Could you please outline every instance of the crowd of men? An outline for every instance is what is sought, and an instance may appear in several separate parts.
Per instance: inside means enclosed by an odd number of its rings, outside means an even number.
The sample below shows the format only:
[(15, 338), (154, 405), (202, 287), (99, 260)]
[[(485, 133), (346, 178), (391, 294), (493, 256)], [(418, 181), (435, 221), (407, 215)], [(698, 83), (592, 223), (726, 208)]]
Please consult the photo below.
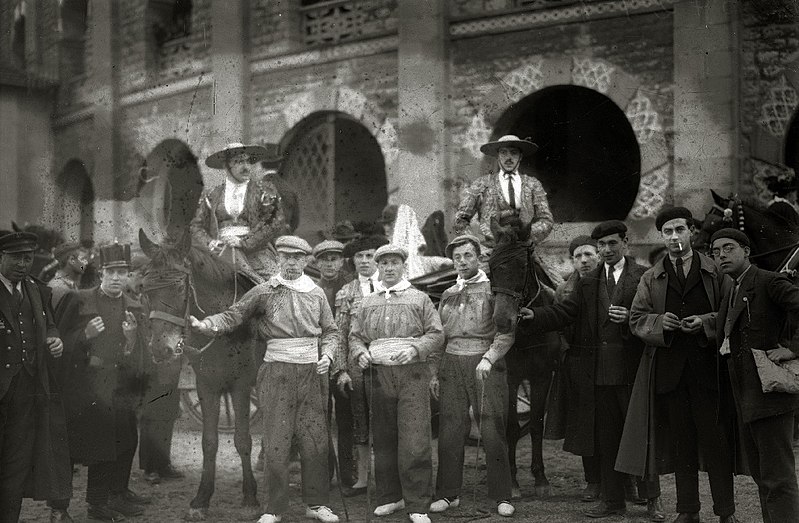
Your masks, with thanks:
[[(340, 521), (330, 506), (331, 454), (346, 497), (367, 494), (373, 459), (375, 517), (405, 511), (413, 523), (429, 523), (429, 513), (444, 513), (461, 505), (465, 446), (473, 409), (487, 458), (487, 494), (502, 517), (515, 514), (506, 432), (511, 390), (504, 356), (518, 347), (515, 328), (498, 328), (494, 320), (495, 297), (483, 262), (495, 240), (490, 227), (509, 221), (530, 228), (532, 245), (545, 240), (554, 222), (541, 182), (519, 172), (520, 159), (538, 149), (531, 141), (507, 135), (480, 148), (497, 160), (497, 170), (469, 186), (455, 216), (456, 236), (446, 247), (458, 280), (443, 293), (438, 307), (407, 280), (408, 248), (375, 231), (340, 242), (326, 239), (313, 247), (304, 239), (291, 235), (280, 192), (266, 181), (250, 182), (250, 167), (262, 159), (260, 147), (234, 144), (206, 159), (208, 166), (227, 170), (227, 182), (203, 195), (192, 228), (195, 244), (229, 260), (259, 283), (222, 313), (189, 320), (193, 330), (215, 337), (248, 323), (266, 349), (255, 385), (263, 412), (262, 439), (266, 501), (260, 523), (278, 523), (289, 507), (289, 464), (294, 447), (300, 455), (302, 494), (306, 517), (328, 523)], [(797, 358), (799, 338), (783, 331), (789, 315), (799, 311), (799, 289), (784, 276), (750, 264), (750, 239), (738, 229), (719, 229), (711, 239), (712, 258), (692, 249), (694, 220), (688, 208), (672, 207), (660, 211), (654, 224), (667, 252), (650, 268), (639, 265), (628, 253), (628, 229), (622, 221), (606, 221), (571, 242), (569, 251), (575, 271), (558, 291), (555, 305), (519, 309), (519, 322), (535, 332), (561, 331), (567, 344), (560, 372), (566, 383), (565, 449), (582, 457), (587, 485), (581, 499), (598, 502), (583, 513), (593, 519), (626, 513), (625, 487), (635, 480), (651, 521), (666, 521), (658, 476), (675, 473), (677, 523), (700, 522), (699, 470), (707, 471), (715, 514), (721, 523), (736, 523), (733, 474), (746, 473), (756, 481), (764, 522), (799, 521), (799, 501), (792, 444), (794, 411), (799, 407), (799, 394), (763, 391), (752, 351), (763, 351), (773, 363)], [(95, 288), (78, 289), (77, 281), (86, 259), (81, 249), (58, 253), (62, 268), (49, 287), (29, 276), (37, 237), (20, 231), (0, 237), (0, 453), (0, 521), (18, 521), (22, 497), (48, 500), (52, 521), (71, 521), (68, 511), (74, 463), (88, 465), (88, 517), (116, 522), (142, 514), (149, 500), (131, 491), (128, 484), (137, 445), (145, 475), (152, 481), (182, 476), (169, 462), (169, 444), (177, 411), (176, 374), (154, 372), (149, 350), (147, 298), (134, 292), (130, 246), (115, 244), (99, 248), (100, 283)], [(430, 395), (439, 399), (440, 423), (437, 472), (433, 470)], [(338, 449), (330, 447), (330, 397), (336, 409)], [(310, 261), (320, 270), (316, 282), (305, 273)], [(468, 228), (477, 214), (479, 234)]]

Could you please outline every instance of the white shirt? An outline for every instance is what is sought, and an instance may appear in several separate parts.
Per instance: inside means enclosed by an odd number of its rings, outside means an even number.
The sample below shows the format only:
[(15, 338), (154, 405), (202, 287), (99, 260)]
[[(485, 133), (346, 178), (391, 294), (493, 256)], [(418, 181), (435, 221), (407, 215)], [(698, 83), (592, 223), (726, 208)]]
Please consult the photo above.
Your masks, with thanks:
[(510, 203), (508, 188), (508, 176), (511, 177), (514, 190), (515, 207), (518, 209), (521, 208), (521, 196), (522, 188), (521, 177), (518, 172), (508, 173), (502, 172), (500, 175), (502, 193), (506, 202)]
[(22, 282), (17, 282), (16, 284), (12, 284), (12, 282), (0, 273), (0, 279), (8, 291), (9, 293), (13, 295), (13, 288), (16, 288), (21, 294), (22, 290)]
[(374, 292), (377, 288), (377, 282), (379, 279), (379, 271), (375, 271), (375, 272), (372, 276), (366, 277), (359, 274), (358, 277), (361, 292), (362, 296), (366, 296)]
[[(624, 268), (625, 264), (625, 258), (623, 257), (612, 267), (613, 271), (613, 276), (615, 283), (618, 283)], [(604, 263), (606, 279), (610, 280), (609, 276), (609, 272), (610, 266), (606, 263)]]
[(225, 195), (224, 203), (226, 211), (235, 219), (238, 219), (244, 208), (244, 203), (249, 180), (240, 183), (227, 176), (225, 183)]
[[(683, 275), (687, 277), (690, 271), (692, 265), (693, 255), (692, 250), (689, 250), (688, 253), (681, 257), (683, 260)], [(676, 263), (677, 257), (674, 257), (669, 254), (669, 258), (673, 265), (676, 271), (677, 269), (677, 265)]]

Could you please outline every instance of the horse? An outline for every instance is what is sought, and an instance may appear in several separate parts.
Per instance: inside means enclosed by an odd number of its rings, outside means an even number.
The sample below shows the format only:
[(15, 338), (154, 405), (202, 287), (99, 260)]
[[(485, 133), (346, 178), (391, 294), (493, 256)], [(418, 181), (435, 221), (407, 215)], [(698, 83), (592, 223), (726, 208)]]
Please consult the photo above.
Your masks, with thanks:
[(186, 353), (196, 375), (196, 386), (203, 414), (202, 444), (203, 466), (200, 484), (185, 519), (189, 521), (202, 521), (207, 519), (210, 500), (214, 490), (220, 405), (220, 397), (230, 392), (235, 416), (234, 445), (241, 459), (243, 506), (249, 519), (257, 519), (260, 506), (257, 497), (257, 486), (251, 463), (250, 399), (256, 371), (253, 335), (245, 325), (230, 334), (206, 340), (190, 330), (189, 315), (202, 316), (224, 311), (242, 294), (254, 286), (252, 282), (237, 273), (233, 265), (201, 248), (192, 245), (188, 231), (178, 240), (167, 239), (162, 245), (154, 244), (140, 228), (139, 243), (150, 262), (143, 268), (142, 285), (150, 306), (151, 335), (150, 348), (157, 364), (167, 365)]
[(495, 297), (494, 320), (499, 332), (517, 331), (515, 343), (505, 357), (508, 369), (509, 405), (507, 436), (514, 497), (521, 496), (517, 478), (516, 447), (521, 435), (517, 411), (518, 389), (523, 380), (529, 380), (530, 420), (530, 432), (532, 447), (531, 471), (534, 478), (534, 494), (539, 497), (548, 497), (551, 493), (551, 487), (545, 473), (542, 447), (547, 399), (553, 379), (553, 374), (558, 364), (560, 351), (560, 338), (557, 332), (542, 333), (531, 331), (518, 323), (520, 307), (545, 306), (554, 303), (554, 283), (534, 259), (532, 247), (528, 246), (530, 227), (513, 218), (502, 222), (492, 218), (491, 228), (495, 241), (495, 246), (489, 258), (490, 280)]

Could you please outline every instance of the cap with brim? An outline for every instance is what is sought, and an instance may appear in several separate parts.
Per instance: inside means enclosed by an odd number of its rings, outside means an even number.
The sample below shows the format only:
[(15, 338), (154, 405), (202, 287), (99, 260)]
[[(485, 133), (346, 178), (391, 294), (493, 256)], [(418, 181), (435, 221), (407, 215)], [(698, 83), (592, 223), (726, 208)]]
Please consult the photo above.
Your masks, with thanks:
[(275, 242), (276, 251), (291, 254), (302, 254), (309, 255), (312, 253), (312, 249), (309, 243), (305, 240), (296, 236), (280, 236)]
[(379, 261), (383, 257), (389, 255), (396, 255), (402, 258), (403, 262), (407, 260), (408, 253), (406, 249), (402, 247), (397, 245), (387, 244), (377, 249), (374, 256), (375, 261)]
[(470, 234), (464, 234), (456, 237), (445, 247), (445, 253), (447, 257), (452, 258), (454, 249), (462, 245), (469, 243), (473, 244), (478, 255), (479, 255), (481, 251), (480, 242), (478, 238)]
[(534, 154), (538, 149), (538, 145), (527, 139), (521, 139), (514, 135), (506, 135), (499, 138), (498, 140), (489, 142), (480, 147), (480, 151), (486, 155), (494, 157), (498, 156), (498, 152), (501, 147), (514, 147), (520, 150), (523, 156), (528, 156)]
[(689, 226), (693, 224), (693, 216), (690, 210), (684, 207), (671, 207), (663, 209), (657, 214), (655, 221), (656, 228), (659, 232), (665, 223), (674, 219), (684, 218)]
[(247, 154), (253, 163), (267, 157), (268, 153), (266, 148), (260, 145), (247, 145), (240, 143), (230, 143), (221, 150), (212, 154), (206, 158), (205, 162), (208, 167), (216, 169), (224, 169), (226, 166), (226, 160), (236, 154), (241, 153)]
[(596, 248), (597, 244), (596, 240), (591, 237), (587, 235), (580, 235), (575, 238), (570, 242), (569, 247), (569, 255), (573, 256), (576, 249), (582, 246), (587, 245), (594, 246), (592, 247)]
[(344, 242), (348, 241), (358, 236), (358, 234), (355, 229), (352, 223), (349, 220), (345, 220), (336, 224), (332, 232), (332, 237), (339, 241)]
[(325, 240), (313, 247), (312, 253), (315, 258), (317, 258), (326, 253), (336, 253), (340, 254), (343, 252), (344, 246), (341, 242), (333, 240)]
[(36, 234), (28, 232), (13, 232), (0, 237), (0, 252), (9, 254), (25, 252), (31, 252), (36, 250), (38, 246), (38, 237)]
[(342, 253), (344, 257), (351, 258), (359, 252), (375, 249), (375, 250), (389, 243), (389, 241), (384, 235), (371, 235), (354, 239), (346, 244)]
[(710, 243), (711, 247), (717, 239), (726, 238), (734, 240), (742, 246), (751, 247), (750, 240), (746, 234), (739, 230), (731, 228), (724, 228), (717, 231), (712, 235)]
[(626, 225), (621, 221), (617, 220), (610, 220), (598, 224), (593, 230), (591, 234), (591, 239), (597, 240), (613, 234), (625, 235), (628, 229)]
[(110, 245), (102, 246), (99, 248), (100, 262), (101, 269), (112, 268), (131, 268), (131, 248), (130, 244), (123, 244), (115, 243)]

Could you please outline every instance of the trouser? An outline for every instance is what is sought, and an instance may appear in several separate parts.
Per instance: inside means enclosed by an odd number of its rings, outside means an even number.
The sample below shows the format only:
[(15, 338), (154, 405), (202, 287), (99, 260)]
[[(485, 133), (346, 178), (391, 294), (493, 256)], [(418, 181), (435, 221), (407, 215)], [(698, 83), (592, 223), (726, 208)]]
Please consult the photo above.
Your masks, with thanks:
[(146, 472), (158, 472), (163, 471), (171, 465), (171, 450), (174, 425), (180, 413), (179, 403), (180, 397), (178, 388), (179, 378), (179, 370), (169, 373), (167, 383), (162, 383), (161, 377), (157, 371), (150, 374), (143, 404), (140, 425), (140, 432), (139, 467)]
[(464, 446), (471, 427), (469, 412), (470, 405), (479, 419), (482, 442), (486, 453), (488, 496), (495, 501), (510, 500), (512, 488), (507, 444), (505, 437), (508, 395), (505, 361), (501, 359), (495, 363), (487, 379), (481, 382), (476, 379), (475, 370), (483, 355), (461, 356), (444, 353), (438, 372), (440, 383), (438, 465), (436, 485), (436, 497), (454, 498), (460, 495), (463, 480)]
[(732, 453), (729, 440), (725, 430), (727, 420), (721, 420), (719, 424), (715, 414), (718, 410), (718, 392), (700, 386), (692, 370), (686, 365), (678, 385), (673, 391), (656, 395), (656, 401), (666, 401), (675, 461), (675, 474), (677, 498), (677, 513), (698, 513), (700, 509), (698, 478), (698, 452), (701, 451), (707, 469), (713, 503), (714, 513), (721, 517), (732, 515), (735, 511), (733, 484)]
[(326, 421), (326, 410), (328, 394), (328, 376), (316, 374), (316, 363), (298, 364), (275, 362), (264, 362), (259, 370), (257, 384), (261, 406), (263, 410), (264, 430), (266, 503), (265, 511), (270, 514), (281, 514), (287, 511), (289, 503), (289, 465), (292, 440), (296, 439), (300, 452), (302, 496), (303, 502), (308, 505), (327, 505), (329, 500), (328, 431)]
[(365, 372), (366, 387), (370, 405), (374, 447), (376, 498), (380, 505), (405, 499), (407, 513), (427, 513), (432, 499), (432, 461), (429, 388), (430, 372), (426, 363), (412, 363), (398, 366), (373, 366)]
[(25, 484), (33, 468), (34, 443), (35, 439), (35, 408), (36, 378), (22, 367), (11, 381), (9, 388), (0, 400), (0, 522), (17, 522), (20, 513)]
[(352, 390), (350, 394), (350, 401), (352, 416), (353, 438), (355, 443), (359, 445), (368, 445), (369, 441), (369, 407), (366, 394), (364, 379), (364, 372), (357, 366), (349, 371), (352, 382)]
[[(625, 485), (628, 481), (628, 475), (614, 470), (628, 408), (632, 385), (598, 385), (594, 387), (595, 397), (595, 418), (597, 438), (599, 443), (599, 458), (602, 496), (604, 501), (613, 507), (625, 505)], [(660, 495), (659, 480), (653, 481), (639, 481), (639, 495), (648, 499), (655, 498)]]
[(330, 418), (334, 406), (337, 432), (337, 455), (332, 447), (332, 439), (329, 451), (329, 465), (331, 475), (335, 470), (335, 459), (338, 458), (339, 481), (346, 486), (354, 485), (353, 432), (353, 422), (352, 409), (349, 396), (341, 393), (334, 380), (330, 380), (329, 387), (328, 415)]
[(584, 473), (584, 478), (587, 484), (597, 484), (601, 483), (601, 468), (599, 455), (597, 450), (594, 456), (582, 456), (582, 462)]
[(115, 419), (116, 455), (116, 460), (92, 463), (88, 465), (86, 498), (87, 503), (93, 505), (102, 505), (108, 502), (110, 496), (114, 494), (120, 494), (127, 491), (134, 457), (138, 443), (138, 433), (136, 425), (136, 415), (134, 410), (123, 408), (114, 408)]
[(792, 521), (799, 521), (799, 493), (795, 471), (795, 462), (792, 444), (794, 411), (761, 419), (742, 425), (743, 444), (746, 451), (750, 472), (758, 487), (761, 509), (764, 523), (778, 523)]

